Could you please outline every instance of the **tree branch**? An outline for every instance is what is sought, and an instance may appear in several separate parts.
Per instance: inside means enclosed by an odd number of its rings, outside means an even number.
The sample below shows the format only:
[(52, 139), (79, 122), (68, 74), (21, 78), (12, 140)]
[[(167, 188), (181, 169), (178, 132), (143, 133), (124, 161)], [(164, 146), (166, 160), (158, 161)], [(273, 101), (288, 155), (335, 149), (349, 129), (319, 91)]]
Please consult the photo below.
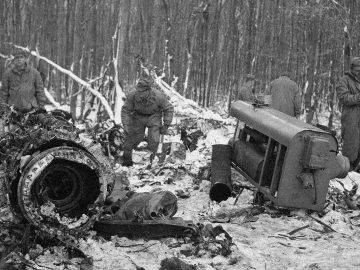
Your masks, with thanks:
[(36, 57), (44, 61), (58, 70), (72, 78), (73, 80), (82, 85), (90, 92), (100, 100), (108, 114), (110, 119), (112, 120), (114, 119), (114, 115), (112, 110), (109, 104), (103, 95), (97, 91), (93, 89), (89, 83), (83, 80), (74, 74), (70, 71), (60, 66), (47, 58), (40, 55), (36, 52), (34, 51), (30, 51), (29, 48), (23, 47), (18, 45), (12, 44), (15, 47), (22, 50), (27, 52)]

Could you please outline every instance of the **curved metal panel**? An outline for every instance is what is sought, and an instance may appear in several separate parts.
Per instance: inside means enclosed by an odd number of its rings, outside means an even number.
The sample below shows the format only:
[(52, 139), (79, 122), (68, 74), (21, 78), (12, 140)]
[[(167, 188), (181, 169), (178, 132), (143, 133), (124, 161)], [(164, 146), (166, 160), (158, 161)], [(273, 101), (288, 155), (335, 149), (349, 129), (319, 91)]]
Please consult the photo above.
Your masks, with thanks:
[(292, 139), (298, 133), (306, 130), (319, 132), (322, 133), (327, 133), (322, 130), (318, 128), (283, 113), (277, 110), (273, 109), (269, 107), (255, 107), (248, 103), (241, 101), (236, 101), (231, 106), (231, 115), (237, 118), (251, 127), (272, 138), (282, 144), (282, 145), (289, 146)]

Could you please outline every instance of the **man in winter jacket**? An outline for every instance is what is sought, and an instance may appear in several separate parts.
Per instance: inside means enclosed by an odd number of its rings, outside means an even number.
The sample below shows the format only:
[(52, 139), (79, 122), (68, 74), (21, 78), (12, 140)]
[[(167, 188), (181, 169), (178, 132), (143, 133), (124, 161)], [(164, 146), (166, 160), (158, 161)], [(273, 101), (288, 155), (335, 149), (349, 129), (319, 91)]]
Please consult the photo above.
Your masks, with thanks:
[(130, 92), (122, 108), (122, 122), (126, 135), (124, 145), (123, 166), (132, 166), (132, 150), (143, 140), (145, 133), (145, 129), (148, 128), (148, 147), (152, 153), (151, 159), (153, 158), (157, 150), (159, 143), (160, 134), (166, 134), (167, 131), (172, 121), (174, 109), (168, 98), (165, 94), (158, 90), (151, 88), (151, 80), (142, 77), (137, 84), (134, 91)]
[(341, 133), (343, 140), (342, 154), (350, 159), (351, 169), (356, 168), (360, 160), (359, 151), (360, 153), (360, 57), (356, 57), (351, 60), (350, 71), (345, 73), (345, 74), (340, 80), (336, 89), (340, 104), (342, 105), (341, 127)]
[(301, 100), (300, 93), (298, 85), (287, 76), (281, 76), (270, 83), (269, 90), (272, 99), (271, 103), (271, 107), (291, 116), (299, 118), (301, 110)]
[[(28, 112), (35, 108), (41, 108), (45, 105), (46, 99), (44, 91), (43, 82), (39, 73), (37, 70), (29, 66), (26, 61), (26, 53), (19, 50), (13, 53), (13, 58), (12, 65), (5, 72), (2, 79), (2, 84), (0, 90), (0, 107), (4, 108), (4, 106), (13, 106), (14, 109), (21, 112)], [(2, 125), (1, 129), (3, 129)]]
[(255, 88), (254, 90), (255, 84), (255, 77), (252, 75), (247, 75), (245, 84), (243, 85), (242, 86), (238, 91), (236, 98), (237, 99), (247, 102), (252, 103), (254, 100), (254, 94)]

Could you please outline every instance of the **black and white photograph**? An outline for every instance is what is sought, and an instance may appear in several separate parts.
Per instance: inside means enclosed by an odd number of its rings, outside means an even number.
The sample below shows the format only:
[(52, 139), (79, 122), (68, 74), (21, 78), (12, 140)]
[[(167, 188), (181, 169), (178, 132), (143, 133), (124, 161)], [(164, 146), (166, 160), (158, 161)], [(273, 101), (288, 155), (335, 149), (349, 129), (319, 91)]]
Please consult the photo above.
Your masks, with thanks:
[(229, 270), (233, 269), (326, 270), (360, 269), (360, 93), (360, 0), (0, 0), (0, 270)]

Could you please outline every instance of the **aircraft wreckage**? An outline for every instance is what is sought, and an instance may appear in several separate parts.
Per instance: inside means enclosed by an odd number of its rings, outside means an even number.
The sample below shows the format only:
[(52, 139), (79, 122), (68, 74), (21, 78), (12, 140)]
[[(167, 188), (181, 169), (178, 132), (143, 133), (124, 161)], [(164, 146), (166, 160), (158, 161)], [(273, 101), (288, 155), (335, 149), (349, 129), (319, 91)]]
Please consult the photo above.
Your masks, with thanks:
[(69, 117), (62, 111), (47, 112), (42, 110), (23, 114), (14, 111), (10, 111), (3, 114), (3, 118), (7, 123), (11, 130), (0, 137), (1, 181), (5, 186), (8, 204), (15, 216), (22, 220), (26, 220), (40, 230), (65, 241), (84, 235), (90, 228), (94, 228), (105, 236), (116, 234), (123, 236), (139, 236), (160, 237), (174, 235), (182, 236), (197, 233), (197, 228), (190, 222), (172, 218), (177, 209), (176, 196), (167, 192), (159, 193), (152, 196), (131, 192), (114, 204), (106, 204), (106, 199), (113, 190), (116, 176), (113, 169), (112, 163), (105, 154), (101, 144), (90, 139), (82, 139), (77, 128), (69, 121)]
[[(14, 214), (21, 219), (26, 219), (30, 224), (54, 236), (68, 240), (70, 236), (77, 237), (82, 235), (92, 227), (105, 237), (113, 235), (135, 237), (198, 236), (202, 227), (174, 216), (177, 210), (177, 197), (169, 191), (161, 191), (150, 193), (137, 193), (129, 191), (123, 196), (110, 203), (106, 200), (113, 191), (116, 177), (112, 164), (105, 153), (113, 152), (107, 143), (82, 139), (77, 129), (62, 112), (36, 111), (25, 115), (11, 111), (2, 115), (11, 127), (11, 131), (0, 136), (1, 182), (6, 184), (9, 204)], [(210, 199), (220, 202), (230, 197), (232, 188), (230, 166), (237, 170), (258, 189), (258, 196), (263, 195), (277, 206), (303, 208), (318, 211), (324, 207), (330, 179), (345, 177), (349, 170), (349, 161), (338, 153), (338, 145), (336, 139), (332, 134), (301, 122), (269, 108), (259, 108), (255, 110), (253, 106), (240, 101), (232, 104), (232, 115), (246, 125), (242, 126), (238, 123), (234, 137), (227, 145), (217, 145), (213, 147)]]

